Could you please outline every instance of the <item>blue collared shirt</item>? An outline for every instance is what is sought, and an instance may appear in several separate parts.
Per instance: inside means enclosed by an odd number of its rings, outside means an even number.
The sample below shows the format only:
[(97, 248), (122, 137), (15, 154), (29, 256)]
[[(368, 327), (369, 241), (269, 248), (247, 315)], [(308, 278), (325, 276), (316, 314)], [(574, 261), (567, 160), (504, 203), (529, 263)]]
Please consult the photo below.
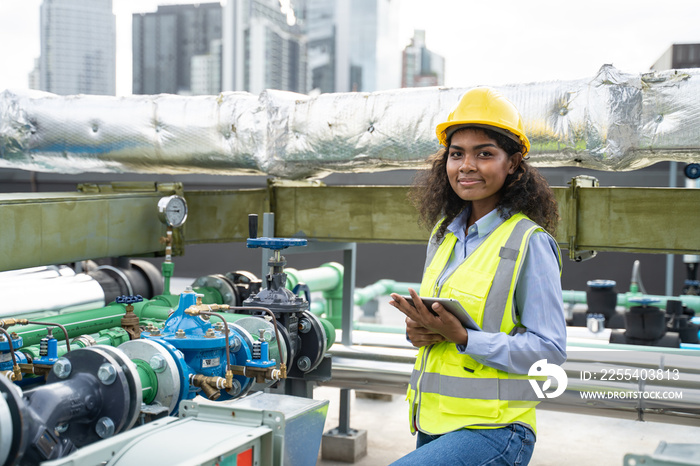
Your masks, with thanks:
[[(516, 284), (515, 295), (516, 310), (526, 331), (511, 336), (503, 332), (491, 333), (468, 330), (468, 345), (457, 345), (458, 352), (469, 355), (479, 363), (512, 373), (526, 374), (533, 363), (541, 359), (547, 359), (547, 363), (560, 364), (566, 360), (566, 328), (556, 243), (549, 234), (536, 231), (530, 239), (528, 249)], [(446, 270), (439, 279), (440, 284), (485, 240), (487, 236), (505, 221), (495, 209), (480, 219), (467, 230), (466, 226), (470, 213), (469, 206), (451, 222), (447, 230), (455, 235), (457, 240)]]

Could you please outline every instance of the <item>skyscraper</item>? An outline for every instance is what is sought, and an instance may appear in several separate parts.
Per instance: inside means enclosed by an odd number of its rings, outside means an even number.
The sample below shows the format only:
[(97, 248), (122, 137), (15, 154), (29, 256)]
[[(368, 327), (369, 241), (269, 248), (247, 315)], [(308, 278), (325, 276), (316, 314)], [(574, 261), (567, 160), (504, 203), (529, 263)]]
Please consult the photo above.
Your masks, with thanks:
[(82, 94), (115, 95), (116, 91), (116, 21), (112, 9), (112, 0), (44, 0), (40, 9), (41, 25), (41, 52), (39, 69), (41, 90), (63, 95)]
[(445, 65), (443, 57), (427, 49), (425, 43), (425, 31), (421, 30), (416, 30), (410, 45), (403, 50), (402, 79), (401, 87), (416, 87), (439, 86), (444, 85), (444, 67)]
[(311, 78), (312, 88), (323, 92), (374, 91), (400, 87), (400, 57), (401, 50), (398, 32), (399, 0), (299, 0), (298, 2), (303, 13), (301, 20), (308, 39), (308, 65)]
[(223, 62), (223, 90), (242, 90), (257, 94), (266, 89), (285, 90), (302, 93), (308, 92), (310, 85), (307, 72), (306, 38), (297, 20), (296, 1), (292, 6), (288, 0), (229, 0), (224, 11), (224, 33), (222, 50)]
[(156, 12), (133, 15), (132, 30), (133, 71), (132, 90), (133, 94), (156, 94), (160, 93), (187, 94), (192, 93), (192, 72), (193, 56), (210, 55), (208, 59), (194, 59), (198, 73), (199, 91), (203, 80), (208, 83), (206, 89), (212, 93), (218, 93), (220, 89), (220, 76), (202, 77), (202, 62), (206, 61), (208, 71), (219, 73), (219, 68), (209, 61), (220, 58), (210, 56), (218, 54), (216, 42), (222, 38), (221, 4), (217, 2), (194, 5), (171, 5), (159, 6)]

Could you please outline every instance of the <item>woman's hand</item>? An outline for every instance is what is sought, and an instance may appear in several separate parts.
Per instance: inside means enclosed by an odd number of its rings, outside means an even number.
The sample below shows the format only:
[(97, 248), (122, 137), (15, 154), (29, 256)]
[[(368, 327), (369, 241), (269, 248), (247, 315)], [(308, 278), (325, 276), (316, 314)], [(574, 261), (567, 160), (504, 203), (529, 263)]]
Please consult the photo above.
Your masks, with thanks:
[(468, 333), (456, 317), (444, 309), (440, 303), (433, 303), (432, 309), (428, 309), (414, 290), (409, 287), (409, 292), (415, 305), (411, 304), (398, 294), (390, 294), (393, 299), (390, 304), (406, 315), (407, 334), (413, 345), (417, 347), (424, 346), (446, 340), (458, 344), (467, 345)]

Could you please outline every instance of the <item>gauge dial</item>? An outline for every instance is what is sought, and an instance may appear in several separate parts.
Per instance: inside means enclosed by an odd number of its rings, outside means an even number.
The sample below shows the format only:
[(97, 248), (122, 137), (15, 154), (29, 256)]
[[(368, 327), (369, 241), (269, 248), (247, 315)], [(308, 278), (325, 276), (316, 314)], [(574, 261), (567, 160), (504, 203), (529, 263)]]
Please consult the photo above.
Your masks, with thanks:
[(159, 219), (162, 222), (166, 225), (176, 228), (182, 226), (186, 220), (188, 211), (186, 202), (184, 198), (173, 194), (172, 196), (164, 197), (160, 199), (157, 206)]

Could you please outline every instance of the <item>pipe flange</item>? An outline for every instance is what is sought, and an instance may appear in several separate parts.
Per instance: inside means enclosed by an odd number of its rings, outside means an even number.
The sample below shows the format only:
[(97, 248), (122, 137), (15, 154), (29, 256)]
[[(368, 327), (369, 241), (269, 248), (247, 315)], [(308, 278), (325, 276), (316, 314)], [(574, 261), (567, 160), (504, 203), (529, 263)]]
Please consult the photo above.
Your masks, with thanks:
[[(138, 416), (142, 400), (141, 385), (135, 366), (121, 351), (107, 346), (99, 345), (94, 347), (76, 349), (65, 354), (64, 358), (68, 359), (73, 369), (67, 378), (60, 379), (53, 370), (47, 376), (47, 384), (56, 383), (71, 379), (80, 380), (94, 384), (100, 392), (102, 402), (89, 422), (70, 422), (61, 436), (66, 438), (79, 448), (103, 439), (96, 432), (97, 422), (104, 417), (110, 418), (114, 424), (114, 434), (121, 432), (134, 424)], [(114, 379), (110, 384), (99, 383), (97, 373), (104, 364), (110, 364), (114, 369)]]
[(122, 351), (132, 360), (141, 360), (149, 364), (151, 360), (154, 356), (159, 356), (163, 358), (165, 364), (161, 370), (155, 372), (158, 382), (158, 386), (154, 401), (167, 408), (170, 415), (175, 409), (180, 401), (181, 383), (180, 370), (178, 365), (169, 352), (162, 344), (161, 340), (140, 339), (138, 340), (132, 340), (119, 345), (118, 349)]
[(121, 280), (126, 288), (128, 296), (134, 295), (132, 284), (124, 272), (120, 269), (116, 267), (109, 265), (101, 265), (96, 268), (96, 271), (100, 271), (104, 270), (110, 272), (115, 275)]
[(163, 278), (159, 269), (149, 262), (144, 260), (138, 260), (132, 259), (130, 262), (132, 268), (141, 272), (148, 280), (151, 287), (151, 295), (147, 297), (149, 298), (163, 294), (164, 289)]
[(25, 405), (21, 390), (13, 383), (4, 377), (0, 376), (0, 464), (17, 464), (26, 451), (28, 436), (27, 427), (23, 420), (25, 416), (23, 413)]
[(240, 299), (237, 288), (226, 276), (219, 274), (210, 275), (197, 278), (192, 285), (193, 288), (200, 287), (207, 287), (216, 289), (222, 295), (223, 304), (227, 304), (233, 306), (237, 306), (240, 301)]
[[(293, 364), (289, 365), (288, 373), (290, 377), (303, 377), (305, 373), (309, 372), (316, 368), (322, 361), (326, 350), (327, 336), (324, 327), (317, 316), (310, 312), (301, 312), (300, 316), (300, 323), (302, 319), (306, 319), (310, 324), (307, 331), (298, 333), (301, 341), (297, 356)], [(301, 367), (296, 363), (303, 357), (307, 357), (311, 364)]]
[(136, 365), (131, 360), (124, 352), (114, 347), (106, 345), (98, 345), (92, 348), (103, 350), (119, 361), (121, 369), (123, 369), (127, 380), (130, 394), (131, 405), (129, 407), (126, 424), (123, 430), (127, 430), (134, 426), (140, 414), (141, 406), (143, 402), (143, 389)]

